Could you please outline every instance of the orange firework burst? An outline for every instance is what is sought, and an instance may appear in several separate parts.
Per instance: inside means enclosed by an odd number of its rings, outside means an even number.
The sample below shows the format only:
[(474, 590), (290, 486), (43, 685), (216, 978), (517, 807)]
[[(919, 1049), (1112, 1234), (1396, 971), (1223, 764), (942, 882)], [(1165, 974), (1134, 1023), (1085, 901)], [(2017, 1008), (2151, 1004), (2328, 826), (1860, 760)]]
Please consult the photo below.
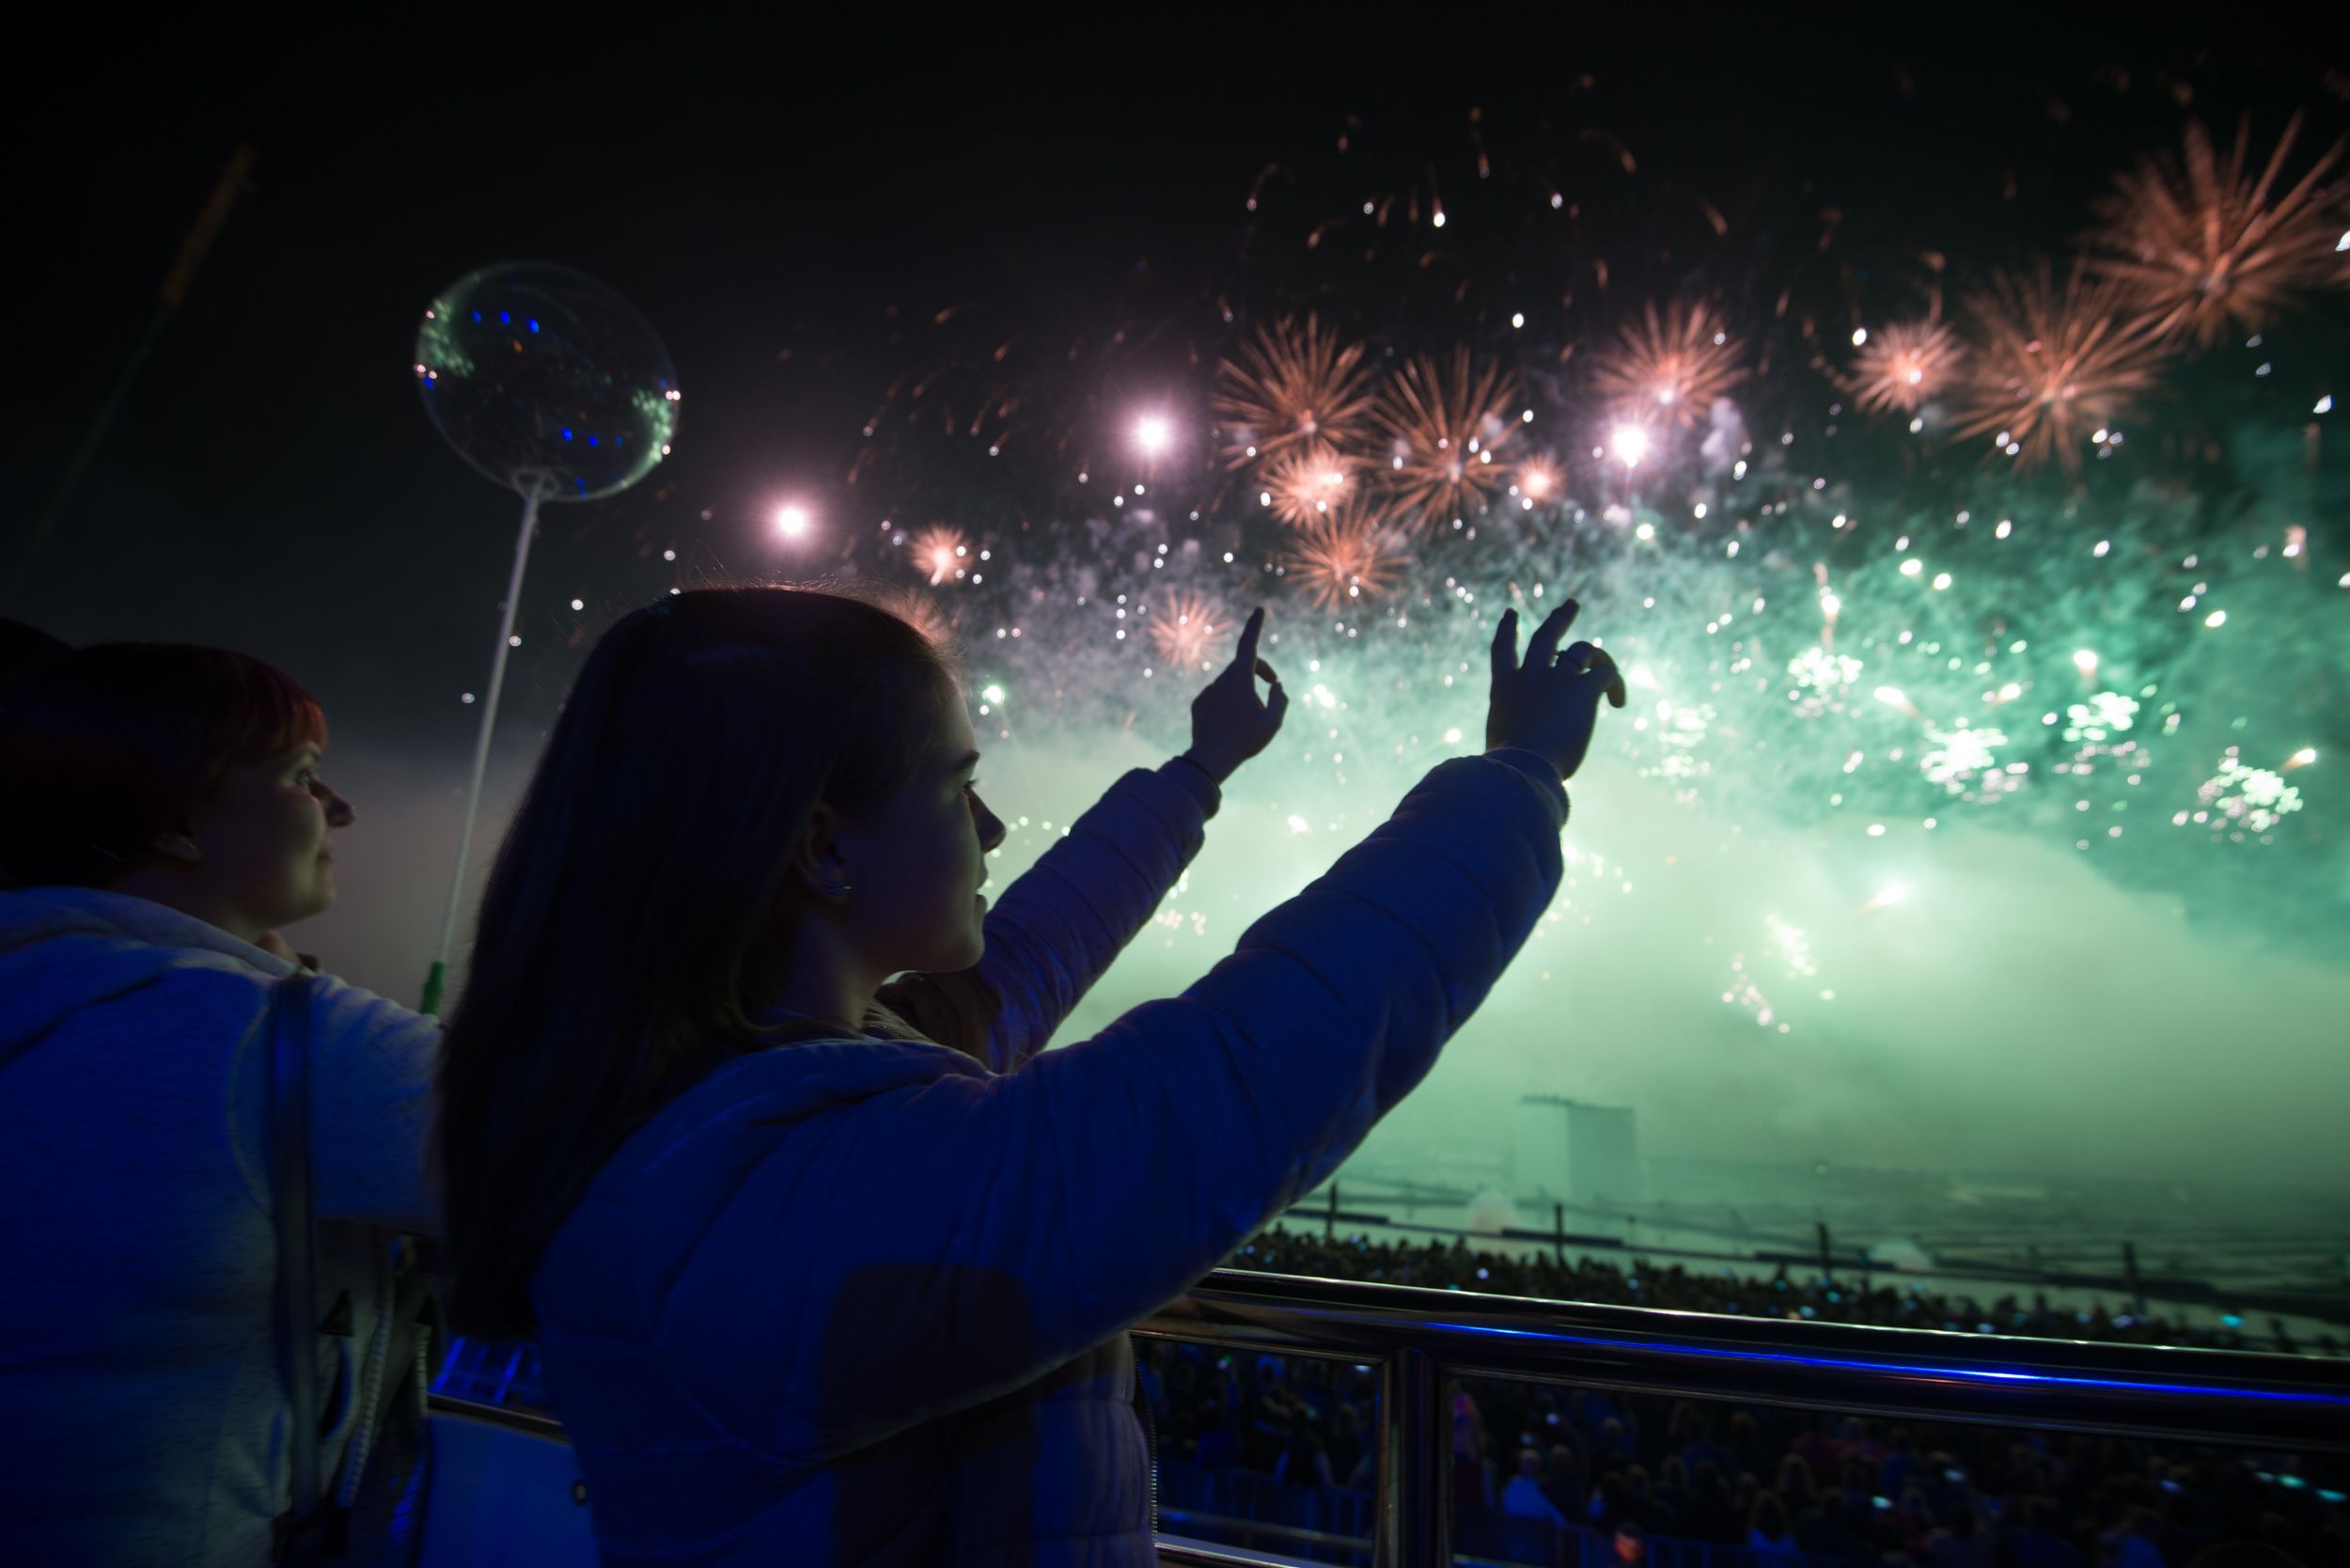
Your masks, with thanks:
[(1739, 361), (1741, 346), (1705, 306), (1675, 305), (1661, 316), (1653, 305), (1646, 308), (1644, 322), (1622, 329), (1617, 345), (1602, 353), (1595, 361), (1592, 385), (1604, 396), (1617, 401), (1624, 417), (1643, 420), (1659, 416), (1684, 428), (1708, 416), (1715, 400), (1746, 377)]
[(1352, 508), (1305, 525), (1295, 535), (1284, 561), (1288, 579), (1319, 608), (1327, 611), (1351, 607), (1391, 588), (1393, 577), (1410, 563), (1409, 546), (1402, 537), (1362, 508)]
[(2079, 468), (2078, 446), (2085, 432), (2134, 415), (2138, 396), (2154, 387), (2163, 350), (2153, 320), (2123, 317), (2113, 285), (2090, 282), (2076, 267), (2060, 290), (2044, 260), (2030, 278), (1997, 274), (1990, 290), (1966, 302), (1983, 337), (1958, 388), (1961, 420), (1952, 433), (1961, 438), (2002, 432), (2019, 468), (2037, 465), (2053, 453), (2073, 472)]
[(1356, 461), (1324, 445), (1301, 446), (1263, 466), (1262, 488), (1277, 517), (1290, 525), (1304, 525), (1340, 507), (1352, 490)]
[(919, 588), (867, 577), (840, 581), (827, 580), (807, 586), (870, 604), (890, 613), (912, 626), (938, 650), (951, 667), (960, 670), (963, 656), (953, 631), (952, 618), (942, 608), (937, 598), (922, 593)]
[(1244, 465), (1251, 455), (1272, 458), (1302, 446), (1349, 445), (1362, 438), (1372, 400), (1361, 343), (1340, 346), (1335, 334), (1310, 314), (1302, 327), (1287, 317), (1242, 345), (1238, 361), (1220, 361), (1214, 409), (1229, 420), (1227, 450), (1233, 467)]
[(1563, 492), (1564, 481), (1561, 470), (1550, 458), (1534, 456), (1520, 461), (1514, 467), (1514, 480), (1521, 501), (1528, 504), (1524, 510), (1558, 499)]
[(1222, 610), (1203, 596), (1178, 590), (1159, 602), (1149, 631), (1154, 647), (1170, 664), (1187, 668), (1200, 663), (1211, 641), (1223, 630)]
[(1374, 416), (1392, 439), (1388, 486), (1400, 513), (1432, 529), (1471, 508), (1482, 510), (1487, 497), (1501, 487), (1504, 471), (1494, 463), (1494, 453), (1514, 428), (1507, 408), (1516, 396), (1514, 379), (1492, 365), (1477, 371), (1466, 346), (1456, 347), (1449, 374), (1426, 354), (1406, 362), (1385, 384)]
[(929, 572), (932, 585), (937, 586), (955, 573), (966, 551), (965, 537), (960, 530), (941, 524), (926, 529), (912, 540), (911, 555), (921, 568)]
[(1889, 325), (1872, 333), (1847, 375), (1839, 379), (1862, 411), (1914, 413), (1948, 385), (1965, 350), (1955, 335), (1945, 323), (1929, 321)]
[(2223, 168), (2202, 124), (2191, 122), (2186, 130), (2184, 165), (2167, 158), (2143, 160), (2136, 172), (2116, 176), (2113, 189), (2096, 205), (2103, 226), (2093, 236), (2100, 274), (2117, 284), (2123, 306), (2154, 317), (2157, 333), (2191, 335), (2200, 345), (2210, 346), (2233, 323), (2240, 329), (2257, 332), (2301, 290), (2326, 281), (2337, 236), (2325, 206), (2331, 193), (2319, 182), (2340, 158), (2346, 144), (2339, 140), (2282, 196), (2273, 194), (2302, 122), (2297, 112), (2257, 178), (2248, 170), (2248, 115)]

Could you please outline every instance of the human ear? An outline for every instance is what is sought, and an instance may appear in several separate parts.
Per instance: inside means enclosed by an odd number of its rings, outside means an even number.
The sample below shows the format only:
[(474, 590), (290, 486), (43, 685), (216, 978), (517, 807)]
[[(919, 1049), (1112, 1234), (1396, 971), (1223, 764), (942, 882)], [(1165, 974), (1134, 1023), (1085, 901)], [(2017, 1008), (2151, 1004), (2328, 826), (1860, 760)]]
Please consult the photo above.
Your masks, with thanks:
[(809, 818), (791, 856), (791, 868), (796, 878), (810, 894), (825, 903), (845, 904), (853, 886), (839, 836), (844, 820), (835, 808), (821, 801), (812, 808)]
[(158, 833), (149, 839), (149, 847), (158, 854), (169, 858), (190, 863), (197, 862), (203, 859), (203, 852), (189, 836), (179, 833)]

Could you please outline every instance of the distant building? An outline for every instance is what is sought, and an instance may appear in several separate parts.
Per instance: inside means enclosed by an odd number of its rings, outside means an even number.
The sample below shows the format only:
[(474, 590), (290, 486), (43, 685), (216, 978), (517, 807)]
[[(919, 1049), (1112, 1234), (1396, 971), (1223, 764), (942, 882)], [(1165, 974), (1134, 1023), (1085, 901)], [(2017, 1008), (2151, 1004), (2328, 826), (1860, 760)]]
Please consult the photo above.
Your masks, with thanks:
[(1633, 1108), (1588, 1105), (1552, 1095), (1527, 1095), (1517, 1101), (1512, 1117), (1512, 1188), (1517, 1194), (1571, 1202), (1638, 1202), (1643, 1198)]

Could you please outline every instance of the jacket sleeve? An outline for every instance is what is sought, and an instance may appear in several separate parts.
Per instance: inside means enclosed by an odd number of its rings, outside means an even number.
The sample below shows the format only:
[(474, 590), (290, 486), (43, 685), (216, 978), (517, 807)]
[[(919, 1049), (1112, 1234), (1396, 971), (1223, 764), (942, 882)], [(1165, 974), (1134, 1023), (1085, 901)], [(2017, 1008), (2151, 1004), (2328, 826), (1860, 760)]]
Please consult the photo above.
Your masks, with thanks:
[(884, 987), (876, 1000), (928, 1039), (976, 1058), (998, 1074), (1017, 1071), (1041, 1051), (1070, 1012), (1155, 912), (1203, 843), (1205, 822), (1220, 805), (1220, 791), (1201, 770), (1172, 760), (1154, 771), (1134, 770), (1122, 777), (995, 902), (984, 923), (985, 955), (974, 969), (954, 974), (910, 974)]
[(773, 1193), (753, 1178), (734, 1206), (744, 1230), (725, 1252), (743, 1262), (741, 1240), (814, 1190), (815, 1226), (793, 1223), (791, 1255), (749, 1268), (795, 1271), (757, 1287), (745, 1273), (701, 1280), (698, 1324), (670, 1325), (691, 1338), (743, 1311), (746, 1287), (793, 1306), (761, 1333), (792, 1365), (759, 1403), (721, 1382), (692, 1391), (704, 1407), (767, 1450), (822, 1462), (1029, 1384), (1170, 1301), (1355, 1148), (1375, 1121), (1425, 1076), (1442, 1045), (1477, 1008), (1557, 893), (1566, 798), (1556, 774), (1536, 759), (1497, 754), (1440, 764), (1382, 825), (1308, 887), (1253, 924), (1230, 955), (1178, 997), (1137, 1006), (1094, 1038), (1045, 1054), (1013, 1075), (956, 1074), (869, 1101), (827, 1127), (819, 1183), (803, 1168)]
[(439, 1207), (425, 1181), (427, 1122), (442, 1040), (438, 1021), (330, 977), (318, 983), (312, 1012), (312, 1148), (316, 1213), (320, 1219), (352, 1219), (436, 1236), (440, 1231)]

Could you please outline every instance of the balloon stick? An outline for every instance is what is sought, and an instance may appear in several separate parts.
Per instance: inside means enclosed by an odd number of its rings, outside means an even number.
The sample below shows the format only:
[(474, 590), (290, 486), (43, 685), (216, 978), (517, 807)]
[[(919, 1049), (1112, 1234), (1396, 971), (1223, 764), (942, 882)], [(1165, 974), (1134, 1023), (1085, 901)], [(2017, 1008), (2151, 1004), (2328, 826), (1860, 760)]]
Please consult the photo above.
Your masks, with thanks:
[(527, 556), (537, 522), (542, 486), (525, 480), (524, 509), (475, 749), (464, 814), (448, 898), (435, 952), (424, 988), (420, 1011), (431, 1015), (438, 1015), (461, 902), (468, 856), (498, 707)]

